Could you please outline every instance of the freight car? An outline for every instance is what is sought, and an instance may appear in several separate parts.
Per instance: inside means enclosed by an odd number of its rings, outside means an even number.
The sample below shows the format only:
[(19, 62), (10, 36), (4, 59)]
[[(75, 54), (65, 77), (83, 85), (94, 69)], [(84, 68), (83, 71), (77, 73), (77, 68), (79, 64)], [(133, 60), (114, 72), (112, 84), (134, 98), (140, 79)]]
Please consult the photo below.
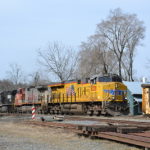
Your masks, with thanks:
[(14, 112), (14, 102), (15, 96), (17, 91), (15, 90), (11, 91), (4, 91), (0, 93), (0, 112), (4, 113), (8, 113), (6, 112), (10, 113)]
[(75, 80), (51, 84), (46, 87), (40, 86), (42, 87), (36, 87), (23, 89), (19, 89), (16, 95), (15, 102), (15, 107), (17, 111), (23, 112), (29, 110), (31, 111), (31, 106), (34, 104), (38, 113), (63, 114), (79, 114), (98, 115), (102, 114), (119, 115), (123, 114), (128, 113), (128, 106), (126, 98), (127, 91), (127, 87), (123, 84), (121, 79), (119, 76), (115, 75), (108, 75), (106, 76), (96, 76), (90, 79), (82, 80)]

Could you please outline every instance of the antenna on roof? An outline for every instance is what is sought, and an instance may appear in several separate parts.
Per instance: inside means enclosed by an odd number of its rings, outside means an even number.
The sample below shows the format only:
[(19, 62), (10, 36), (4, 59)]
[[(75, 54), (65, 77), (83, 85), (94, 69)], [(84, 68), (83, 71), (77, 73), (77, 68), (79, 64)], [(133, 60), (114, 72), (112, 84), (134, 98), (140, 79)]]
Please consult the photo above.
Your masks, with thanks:
[(147, 82), (147, 78), (145, 77), (143, 77), (142, 80), (143, 83), (146, 83)]

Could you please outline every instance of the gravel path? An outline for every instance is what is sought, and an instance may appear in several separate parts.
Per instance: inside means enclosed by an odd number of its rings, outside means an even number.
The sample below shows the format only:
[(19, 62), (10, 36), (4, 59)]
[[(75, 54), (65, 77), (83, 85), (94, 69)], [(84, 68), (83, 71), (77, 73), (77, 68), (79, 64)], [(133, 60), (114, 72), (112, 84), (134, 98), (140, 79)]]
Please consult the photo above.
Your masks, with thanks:
[[(0, 117), (0, 150), (138, 150), (138, 148), (136, 148), (121, 144), (105, 140), (95, 139), (94, 140), (87, 138), (83, 137), (79, 137), (73, 133), (70, 132), (66, 130), (61, 129), (57, 129), (45, 127), (36, 126), (32, 125), (25, 125), (23, 122), (24, 119), (20, 119), (20, 117), (13, 117), (9, 116), (11, 117)], [(26, 119), (28, 118), (27, 116)]]

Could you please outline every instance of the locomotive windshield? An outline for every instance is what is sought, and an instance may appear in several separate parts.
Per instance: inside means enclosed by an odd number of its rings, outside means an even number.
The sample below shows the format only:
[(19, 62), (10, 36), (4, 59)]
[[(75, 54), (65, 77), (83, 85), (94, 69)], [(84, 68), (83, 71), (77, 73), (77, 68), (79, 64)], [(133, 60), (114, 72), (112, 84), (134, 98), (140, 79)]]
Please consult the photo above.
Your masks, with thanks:
[(122, 82), (122, 80), (118, 75), (114, 75), (112, 76), (108, 76), (98, 77), (98, 82)]

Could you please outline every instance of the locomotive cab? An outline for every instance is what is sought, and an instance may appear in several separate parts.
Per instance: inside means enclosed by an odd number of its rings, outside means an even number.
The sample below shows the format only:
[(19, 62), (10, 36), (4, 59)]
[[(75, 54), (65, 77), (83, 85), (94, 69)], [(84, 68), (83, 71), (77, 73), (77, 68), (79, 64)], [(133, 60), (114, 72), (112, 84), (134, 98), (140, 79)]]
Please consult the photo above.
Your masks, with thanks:
[(126, 98), (127, 92), (127, 88), (122, 82), (122, 80), (118, 75), (114, 74), (107, 74), (109, 75), (101, 76), (96, 76), (92, 77), (90, 81), (91, 85), (91, 91), (92, 95), (95, 95), (95, 100), (101, 102), (101, 113), (104, 113), (102, 112), (112, 115), (120, 115), (121, 113), (125, 114), (127, 112), (128, 106)]

